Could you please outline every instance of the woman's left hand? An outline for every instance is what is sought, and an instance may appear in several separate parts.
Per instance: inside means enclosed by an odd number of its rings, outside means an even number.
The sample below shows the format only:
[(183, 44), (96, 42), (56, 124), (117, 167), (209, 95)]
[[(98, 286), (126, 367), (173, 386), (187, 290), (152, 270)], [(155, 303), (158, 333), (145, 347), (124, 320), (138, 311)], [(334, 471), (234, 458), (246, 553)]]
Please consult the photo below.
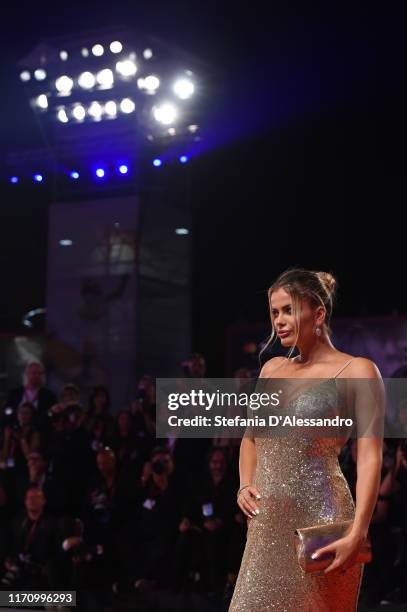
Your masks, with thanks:
[(318, 558), (325, 553), (333, 553), (334, 557), (330, 565), (325, 568), (324, 573), (328, 573), (332, 571), (336, 571), (342, 573), (355, 564), (362, 542), (361, 538), (353, 536), (349, 534), (326, 546), (318, 549), (312, 556), (313, 559)]

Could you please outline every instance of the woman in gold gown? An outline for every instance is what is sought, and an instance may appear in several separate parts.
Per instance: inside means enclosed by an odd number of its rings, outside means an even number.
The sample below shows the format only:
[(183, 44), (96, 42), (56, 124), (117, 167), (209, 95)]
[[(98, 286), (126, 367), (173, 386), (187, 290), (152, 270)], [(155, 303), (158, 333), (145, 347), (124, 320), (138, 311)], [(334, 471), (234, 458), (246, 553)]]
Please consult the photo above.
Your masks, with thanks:
[[(377, 497), (382, 456), (382, 439), (378, 436), (358, 438), (356, 506), (338, 461), (338, 453), (345, 440), (304, 437), (293, 429), (289, 435), (282, 437), (264, 437), (246, 433), (242, 440), (239, 459), (240, 483), (237, 500), (248, 521), (246, 545), (228, 612), (353, 612), (357, 609), (363, 566), (355, 561), (362, 542), (366, 535)], [(283, 346), (298, 348), (299, 354), (296, 358), (274, 357), (263, 366), (260, 378), (279, 378), (315, 378), (326, 379), (298, 395), (289, 405), (297, 415), (313, 417), (325, 412), (327, 406), (333, 406), (338, 397), (337, 382), (341, 374), (354, 378), (381, 379), (377, 366), (370, 360), (345, 354), (335, 349), (330, 339), (329, 323), (335, 292), (335, 280), (331, 274), (300, 269), (290, 269), (281, 275), (268, 291), (273, 332), (270, 341), (277, 333)], [(294, 546), (295, 528), (315, 525), (353, 518), (353, 526), (349, 534), (319, 552), (330, 552), (334, 557), (329, 567), (318, 574), (306, 573), (299, 566)]]

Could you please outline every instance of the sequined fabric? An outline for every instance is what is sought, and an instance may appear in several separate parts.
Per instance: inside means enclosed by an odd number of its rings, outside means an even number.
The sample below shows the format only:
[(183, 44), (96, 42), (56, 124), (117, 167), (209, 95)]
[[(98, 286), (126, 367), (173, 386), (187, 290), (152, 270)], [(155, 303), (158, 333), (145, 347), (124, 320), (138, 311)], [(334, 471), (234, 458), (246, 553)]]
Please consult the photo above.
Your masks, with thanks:
[[(335, 572), (324, 575), (313, 575), (304, 573), (297, 561), (294, 545), (294, 532), (296, 528), (353, 518), (355, 507), (348, 485), (339, 465), (335, 440), (307, 436), (294, 428), (284, 437), (255, 437), (257, 460), (254, 483), (263, 497), (257, 502), (261, 513), (248, 521), (247, 540), (229, 612), (352, 612), (356, 610), (363, 569), (361, 564), (354, 565), (341, 575)], [(298, 416), (314, 417), (326, 412), (327, 404), (333, 406), (337, 398), (335, 379), (327, 379), (326, 384), (319, 385), (296, 398), (291, 407)]]

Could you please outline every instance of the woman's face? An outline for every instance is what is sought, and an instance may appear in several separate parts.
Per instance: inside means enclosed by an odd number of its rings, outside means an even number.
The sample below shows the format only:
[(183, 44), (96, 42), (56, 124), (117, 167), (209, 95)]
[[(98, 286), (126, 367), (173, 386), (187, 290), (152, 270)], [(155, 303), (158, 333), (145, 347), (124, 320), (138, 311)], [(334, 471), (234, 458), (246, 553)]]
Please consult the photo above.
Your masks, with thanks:
[[(280, 288), (272, 292), (271, 299), (271, 312), (274, 328), (279, 337), (283, 347), (290, 347), (294, 345), (297, 333), (295, 317), (293, 313), (293, 307), (291, 297), (284, 289)], [(301, 300), (300, 325), (300, 332), (298, 337), (297, 344), (301, 345), (303, 341), (314, 336), (315, 322), (315, 310), (311, 305), (309, 300), (305, 298)]]

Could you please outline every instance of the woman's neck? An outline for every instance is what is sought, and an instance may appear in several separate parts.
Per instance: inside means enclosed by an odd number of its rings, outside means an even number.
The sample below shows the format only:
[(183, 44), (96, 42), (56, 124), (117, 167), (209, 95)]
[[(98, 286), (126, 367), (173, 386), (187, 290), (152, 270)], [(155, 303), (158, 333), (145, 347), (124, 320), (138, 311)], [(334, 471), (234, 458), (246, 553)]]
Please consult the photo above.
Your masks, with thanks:
[(334, 352), (338, 352), (333, 345), (328, 337), (324, 337), (323, 339), (315, 341), (311, 344), (303, 346), (297, 346), (300, 354), (295, 358), (296, 362), (305, 365), (311, 365), (314, 363), (322, 361), (329, 354)]

